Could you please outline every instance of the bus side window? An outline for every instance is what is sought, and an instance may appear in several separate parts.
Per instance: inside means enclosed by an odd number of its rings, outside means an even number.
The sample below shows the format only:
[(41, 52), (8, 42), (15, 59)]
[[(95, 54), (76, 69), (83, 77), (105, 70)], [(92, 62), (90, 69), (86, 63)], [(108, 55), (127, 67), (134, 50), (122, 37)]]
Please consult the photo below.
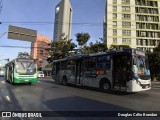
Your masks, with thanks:
[(72, 74), (75, 74), (75, 60), (68, 60), (67, 63), (67, 70), (71, 70)]
[(85, 68), (85, 59), (82, 59), (81, 64), (81, 72), (83, 72)]
[(86, 58), (85, 61), (85, 69), (88, 70), (95, 70), (96, 66), (96, 58), (94, 57), (92, 58)]
[(56, 73), (57, 75), (60, 69), (60, 62), (57, 62), (56, 65)]
[(99, 69), (110, 70), (111, 66), (110, 56), (98, 56), (97, 61), (97, 68)]
[(62, 61), (61, 64), (61, 70), (66, 70), (67, 65), (66, 61)]

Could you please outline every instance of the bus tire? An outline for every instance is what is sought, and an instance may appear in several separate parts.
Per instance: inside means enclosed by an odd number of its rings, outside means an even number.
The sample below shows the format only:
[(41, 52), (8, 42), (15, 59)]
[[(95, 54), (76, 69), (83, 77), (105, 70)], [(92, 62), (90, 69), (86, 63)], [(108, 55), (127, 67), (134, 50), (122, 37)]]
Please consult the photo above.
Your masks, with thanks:
[(65, 86), (67, 86), (67, 77), (64, 76), (62, 80), (62, 84)]
[(107, 92), (111, 90), (111, 82), (110, 84), (109, 80), (102, 80), (100, 83), (100, 90), (104, 91), (102, 92)]

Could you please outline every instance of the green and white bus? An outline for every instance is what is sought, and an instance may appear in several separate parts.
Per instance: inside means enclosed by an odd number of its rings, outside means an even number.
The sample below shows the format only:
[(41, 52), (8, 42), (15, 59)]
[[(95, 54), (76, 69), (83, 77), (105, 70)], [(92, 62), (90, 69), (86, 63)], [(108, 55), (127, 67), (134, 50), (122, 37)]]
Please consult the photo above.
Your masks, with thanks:
[(5, 65), (5, 80), (13, 84), (16, 83), (28, 83), (30, 84), (38, 81), (37, 72), (37, 67), (36, 60), (28, 58), (16, 58)]
[(123, 50), (114, 51), (110, 51), (103, 53), (94, 54), (88, 55), (81, 55), (70, 57), (64, 58), (66, 59), (57, 60), (53, 61), (52, 78), (59, 83), (63, 83), (61, 84), (66, 85), (69, 83), (74, 84), (78, 84), (84, 86), (94, 87), (99, 88), (104, 91), (114, 90), (114, 89), (127, 92), (136, 92), (143, 91), (151, 89), (151, 83), (150, 72), (148, 68), (148, 61), (147, 56), (144, 51), (137, 49), (125, 49)]

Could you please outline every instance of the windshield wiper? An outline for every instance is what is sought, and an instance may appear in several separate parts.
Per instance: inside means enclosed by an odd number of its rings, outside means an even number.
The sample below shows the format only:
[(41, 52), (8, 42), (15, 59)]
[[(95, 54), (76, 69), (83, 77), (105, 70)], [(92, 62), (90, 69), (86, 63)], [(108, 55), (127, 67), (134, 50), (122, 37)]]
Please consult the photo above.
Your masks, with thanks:
[(20, 62), (22, 65), (25, 70), (24, 64), (23, 66), (22, 62)]
[(31, 64), (27, 67), (29, 68), (32, 63), (29, 63)]

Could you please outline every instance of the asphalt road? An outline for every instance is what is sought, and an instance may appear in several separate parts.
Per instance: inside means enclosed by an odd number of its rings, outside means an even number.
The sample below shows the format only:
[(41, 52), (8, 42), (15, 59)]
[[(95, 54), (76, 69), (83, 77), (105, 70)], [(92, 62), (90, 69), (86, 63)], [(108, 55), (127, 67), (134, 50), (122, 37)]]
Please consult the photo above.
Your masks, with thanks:
[[(26, 84), (16, 85), (11, 85), (10, 83), (6, 83), (4, 79), (0, 77), (0, 110), (3, 111), (64, 111), (69, 112), (74, 111), (160, 111), (160, 82), (153, 82), (152, 84), (152, 88), (151, 90), (142, 92), (129, 94), (121, 92), (117, 92), (105, 93), (101, 92), (96, 89), (70, 86), (64, 86), (56, 84), (54, 81), (48, 78), (44, 78), (39, 80), (40, 81), (31, 85)], [(91, 118), (92, 114), (90, 115), (89, 115), (84, 118), (80, 117), (75, 117), (71, 115), (70, 117), (54, 117), (55, 120), (56, 119), (88, 119), (107, 119), (103, 117), (97, 118), (98, 117)], [(29, 120), (32, 118), (19, 118), (20, 120), (25, 119)], [(123, 117), (116, 118), (114, 117), (114, 119), (122, 119)], [(137, 117), (135, 117), (131, 119), (140, 119)], [(53, 118), (41, 118), (44, 119), (53, 119)], [(57, 115), (61, 116), (61, 114), (57, 112)], [(77, 116), (79, 115), (79, 113), (75, 113), (73, 112), (73, 114), (78, 114)], [(150, 117), (146, 118), (145, 116), (145, 119), (151, 119)], [(153, 119), (157, 119), (159, 118), (155, 118)], [(17, 120), (17, 118), (14, 119)], [(11, 118), (6, 118), (9, 119)]]

